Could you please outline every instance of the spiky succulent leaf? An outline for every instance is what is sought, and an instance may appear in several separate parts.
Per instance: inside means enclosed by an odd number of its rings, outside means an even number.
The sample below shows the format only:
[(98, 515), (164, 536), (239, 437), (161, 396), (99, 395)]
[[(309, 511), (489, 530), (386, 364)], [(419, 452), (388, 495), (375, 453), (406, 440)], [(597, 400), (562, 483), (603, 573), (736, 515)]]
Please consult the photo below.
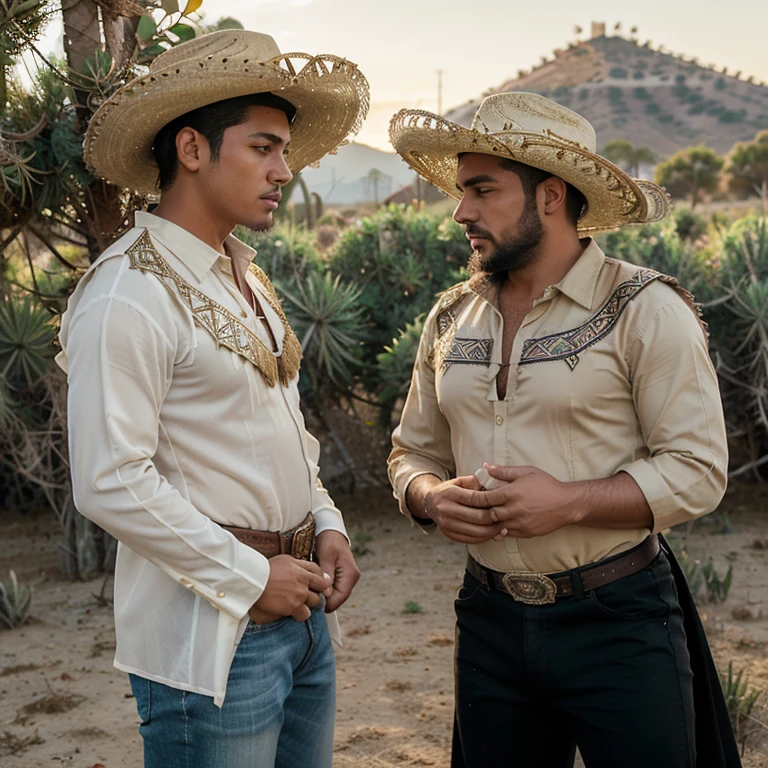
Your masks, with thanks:
[(31, 296), (20, 297), (6, 296), (0, 299), (0, 378), (14, 385), (28, 385), (33, 383), (45, 373), (53, 356), (53, 345), (55, 330), (48, 312), (34, 302)]

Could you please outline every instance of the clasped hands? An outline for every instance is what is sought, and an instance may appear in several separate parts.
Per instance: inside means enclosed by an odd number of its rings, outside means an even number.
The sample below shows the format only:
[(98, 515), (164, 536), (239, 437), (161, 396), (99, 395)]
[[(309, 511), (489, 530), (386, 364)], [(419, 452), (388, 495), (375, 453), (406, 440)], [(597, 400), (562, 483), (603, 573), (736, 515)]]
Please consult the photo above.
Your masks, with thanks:
[(310, 609), (318, 605), (322, 596), (326, 598), (325, 611), (330, 612), (335, 610), (346, 601), (360, 576), (346, 537), (338, 531), (328, 530), (317, 535), (316, 552), (317, 562), (299, 560), (289, 555), (277, 555), (269, 560), (270, 576), (262, 594), (249, 611), (250, 620), (260, 624), (265, 624), (285, 616), (291, 616), (297, 621), (306, 621), (310, 616)]
[(492, 490), (484, 490), (475, 475), (464, 476), (442, 482), (432, 487), (424, 497), (424, 510), (446, 536), (456, 541), (469, 544), (480, 544), (494, 539), (500, 540), (505, 536), (528, 538), (545, 535), (565, 526), (578, 522), (571, 488), (540, 469), (528, 466), (508, 467), (486, 464), (485, 468), (491, 476), (504, 484)]

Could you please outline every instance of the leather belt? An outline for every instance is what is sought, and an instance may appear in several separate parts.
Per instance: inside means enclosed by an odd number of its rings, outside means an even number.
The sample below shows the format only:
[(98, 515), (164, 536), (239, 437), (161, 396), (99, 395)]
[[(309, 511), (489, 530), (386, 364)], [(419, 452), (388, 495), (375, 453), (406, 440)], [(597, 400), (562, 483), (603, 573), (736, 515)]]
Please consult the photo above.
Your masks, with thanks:
[(658, 536), (654, 535), (647, 538), (640, 544), (627, 551), (586, 566), (548, 575), (529, 572), (500, 572), (484, 567), (470, 556), (466, 567), (471, 575), (486, 586), (492, 585), (496, 589), (511, 595), (516, 601), (527, 604), (538, 605), (555, 603), (556, 598), (570, 596), (581, 591), (589, 591), (613, 582), (642, 570), (648, 566), (659, 554), (660, 548)]
[(307, 560), (312, 560), (315, 550), (315, 522), (311, 511), (299, 525), (285, 532), (279, 532), (256, 530), (224, 525), (220, 526), (229, 532), (239, 541), (257, 551), (268, 558), (281, 554), (289, 554), (298, 559)]

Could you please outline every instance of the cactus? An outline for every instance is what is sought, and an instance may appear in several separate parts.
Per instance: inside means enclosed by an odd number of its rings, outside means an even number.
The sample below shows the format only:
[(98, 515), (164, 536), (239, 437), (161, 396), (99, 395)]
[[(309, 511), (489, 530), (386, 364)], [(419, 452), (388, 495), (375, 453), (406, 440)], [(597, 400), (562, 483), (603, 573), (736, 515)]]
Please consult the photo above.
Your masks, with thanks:
[(32, 597), (32, 587), (20, 585), (14, 571), (9, 570), (10, 582), (7, 583), (0, 581), (0, 624), (10, 629), (23, 625), (28, 620)]

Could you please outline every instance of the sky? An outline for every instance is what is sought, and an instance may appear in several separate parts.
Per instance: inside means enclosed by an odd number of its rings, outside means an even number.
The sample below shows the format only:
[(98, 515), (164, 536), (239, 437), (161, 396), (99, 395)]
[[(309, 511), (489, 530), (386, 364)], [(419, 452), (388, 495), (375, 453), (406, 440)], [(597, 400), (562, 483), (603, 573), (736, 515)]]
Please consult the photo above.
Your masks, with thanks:
[[(576, 39), (575, 26), (581, 26), (587, 38), (592, 21), (606, 22), (609, 32), (620, 21), (624, 35), (636, 25), (640, 42), (651, 40), (654, 48), (663, 45), (665, 50), (752, 75), (757, 81), (768, 81), (768, 0), (647, 0), (633, 4), (611, 0), (547, 0), (522, 3), (515, 0), (265, 0), (204, 0), (202, 9), (208, 24), (223, 16), (234, 16), (247, 28), (273, 35), (282, 52), (331, 53), (355, 62), (370, 82), (372, 110), (357, 140), (390, 151), (387, 135), (388, 119), (400, 108), (407, 107), (438, 111), (438, 70), (442, 70), (442, 104), (444, 112), (515, 76), (518, 69), (531, 69), (544, 56)], [(42, 46), (50, 51), (60, 46), (61, 27), (51, 23)]]

